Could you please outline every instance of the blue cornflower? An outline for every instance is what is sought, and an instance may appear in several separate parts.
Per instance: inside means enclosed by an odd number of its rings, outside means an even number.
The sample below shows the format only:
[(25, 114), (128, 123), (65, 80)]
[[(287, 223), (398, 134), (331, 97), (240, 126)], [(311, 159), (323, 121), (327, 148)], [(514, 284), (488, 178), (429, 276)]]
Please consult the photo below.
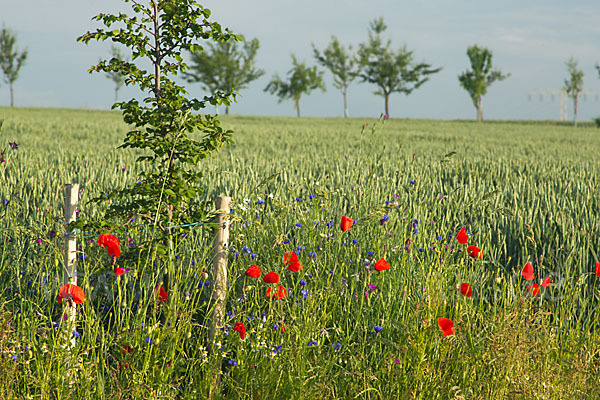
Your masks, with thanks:
[(281, 345), (283, 344), (279, 345), (273, 348), (273, 353), (274, 355), (278, 353), (278, 352), (282, 350), (283, 345)]
[(441, 241), (442, 239), (443, 238), (439, 235), (436, 235), (436, 239), (437, 241)]
[(353, 244), (357, 244), (358, 240), (357, 242), (357, 239), (353, 239), (352, 242)]
[(333, 348), (334, 350), (338, 350), (341, 349), (342, 346), (340, 342), (336, 342), (338, 343), (333, 344)]
[(256, 259), (257, 258), (257, 254), (256, 253), (252, 253), (251, 255), (250, 253), (250, 256), (252, 259)]
[(279, 328), (279, 325), (277, 324), (273, 324), (272, 327), (275, 331), (276, 330)]
[(301, 223), (297, 223), (294, 225), (298, 228), (301, 228), (302, 226), (302, 224)]
[(301, 293), (305, 299), (310, 295), (312, 294), (311, 292), (305, 289), (301, 290)]
[(300, 280), (299, 282), (301, 286), (303, 286), (307, 285), (307, 282), (304, 280)]
[(229, 360), (228, 362), (230, 366), (237, 366), (238, 364), (238, 362), (234, 360)]
[(372, 257), (374, 254), (372, 251), (368, 251), (367, 254)]
[(416, 183), (414, 179), (413, 181), (411, 178), (410, 183), (412, 185), (414, 185)]
[(313, 251), (309, 252), (309, 256), (314, 259), (314, 257), (315, 259), (317, 255), (316, 252), (311, 252)]
[(380, 326), (374, 326), (374, 329), (375, 333), (379, 333), (384, 329)]
[(316, 341), (309, 341), (308, 344), (308, 346), (314, 346), (318, 345), (318, 342)]
[(80, 338), (81, 334), (76, 330), (72, 330), (74, 331), (72, 333), (75, 338), (76, 339)]
[(426, 252), (426, 249), (422, 248), (419, 248), (418, 251), (421, 252)]
[(305, 246), (299, 245), (297, 247), (297, 252), (300, 252), (305, 250), (306, 248)]
[(316, 195), (312, 194), (310, 195), (309, 196), (310, 201), (311, 200), (315, 198), (315, 196)]
[(148, 344), (152, 344), (153, 343), (153, 339), (152, 336), (148, 336), (150, 337), (145, 338), (145, 340)]
[(264, 200), (260, 199), (255, 203), (258, 205), (264, 204), (265, 202)]
[(296, 201), (298, 202), (302, 202), (303, 201), (302, 198), (296, 197)]

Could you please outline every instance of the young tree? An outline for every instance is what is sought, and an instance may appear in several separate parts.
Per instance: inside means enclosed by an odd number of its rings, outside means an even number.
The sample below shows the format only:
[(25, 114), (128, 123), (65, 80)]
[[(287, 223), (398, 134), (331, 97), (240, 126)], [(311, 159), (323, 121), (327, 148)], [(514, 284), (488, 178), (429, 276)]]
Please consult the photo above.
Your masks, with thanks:
[(486, 47), (479, 47), (475, 44), (467, 49), (467, 54), (469, 58), (472, 70), (468, 70), (460, 75), (458, 78), (461, 86), (468, 92), (477, 111), (477, 121), (483, 122), (482, 103), (482, 97), (487, 93), (487, 89), (494, 81), (502, 81), (511, 75), (509, 74), (503, 75), (499, 69), (493, 69), (492, 62), (492, 53)]
[[(124, 84), (125, 77), (118, 71), (107, 71), (106, 76), (111, 80), (112, 80), (115, 85), (115, 102), (119, 101), (118, 100), (118, 93), (120, 89)], [(125, 57), (123, 53), (116, 46), (112, 45), (111, 48), (111, 57), (116, 59), (118, 61), (123, 61)]]
[(352, 46), (348, 46), (348, 50), (342, 45), (341, 45), (336, 37), (332, 36), (331, 42), (327, 48), (322, 53), (313, 45), (314, 56), (320, 64), (330, 70), (334, 78), (334, 86), (338, 89), (342, 90), (344, 103), (344, 117), (348, 117), (347, 94), (348, 85), (359, 75), (361, 68), (360, 62), (357, 57), (351, 54)]
[[(210, 12), (192, 0), (151, 0), (144, 5), (135, 0), (123, 0), (132, 4), (133, 15), (100, 13), (92, 19), (103, 22), (106, 27), (85, 33), (77, 40), (86, 44), (93, 40), (111, 40), (131, 49), (131, 62), (114, 58), (91, 67), (89, 71), (115, 72), (124, 76), (125, 85), (135, 85), (148, 95), (140, 102), (136, 99), (115, 103), (112, 107), (122, 110), (124, 121), (132, 127), (120, 147), (136, 149), (143, 154), (136, 160), (141, 164), (138, 182), (123, 189), (115, 189), (107, 197), (99, 196), (110, 201), (104, 220), (95, 226), (90, 223), (89, 227), (102, 229), (107, 226), (115, 232), (123, 231), (134, 217), (157, 228), (153, 237), (141, 245), (161, 258), (168, 253), (171, 261), (174, 256), (174, 229), (179, 235), (191, 228), (184, 225), (205, 220), (209, 217), (208, 203), (202, 199), (203, 189), (199, 162), (231, 140), (231, 131), (225, 131), (215, 116), (196, 113), (208, 105), (229, 104), (232, 93), (219, 92), (201, 99), (187, 98), (185, 88), (176, 84), (170, 77), (186, 69), (181, 53), (186, 50), (193, 53), (203, 50), (196, 44), (200, 39), (222, 41), (237, 39), (235, 35), (223, 30), (219, 24), (209, 20)], [(151, 64), (150, 72), (144, 68)]]
[(322, 77), (324, 72), (318, 71), (316, 66), (311, 67), (307, 67), (304, 62), (299, 62), (293, 54), (291, 54), (293, 67), (287, 72), (288, 80), (284, 81), (276, 74), (263, 91), (275, 94), (279, 97), (279, 102), (288, 99), (294, 100), (294, 106), (297, 112), (297, 117), (300, 117), (300, 111), (299, 102), (303, 94), (309, 94), (314, 90), (320, 88), (324, 93), (325, 87)]
[(19, 71), (27, 57), (27, 49), (19, 53), (15, 46), (16, 36), (4, 26), (0, 32), (0, 68), (4, 75), (5, 82), (9, 84), (10, 94), (10, 106), (14, 107), (14, 95), (13, 84), (18, 77)]
[(378, 89), (374, 93), (385, 98), (385, 115), (390, 116), (389, 109), (389, 97), (393, 92), (403, 93), (407, 95), (429, 80), (429, 75), (439, 72), (442, 68), (431, 68), (431, 65), (424, 62), (418, 63), (413, 63), (413, 51), (408, 51), (404, 46), (396, 52), (391, 49), (391, 41), (383, 42), (381, 35), (387, 28), (382, 17), (370, 23), (369, 39), (367, 43), (360, 45), (359, 55), (363, 69), (359, 75), (363, 81), (376, 85)]
[[(225, 92), (238, 91), (245, 88), (253, 81), (261, 77), (266, 72), (255, 67), (255, 59), (259, 44), (258, 38), (246, 42), (242, 36), (243, 48), (238, 43), (229, 41), (212, 43), (208, 43), (208, 49), (203, 53), (191, 53), (191, 63), (189, 71), (184, 73), (185, 79), (191, 83), (199, 82), (204, 89), (212, 93), (220, 90)], [(229, 114), (229, 106), (226, 104), (226, 114)]]
[(577, 66), (578, 62), (572, 56), (566, 63), (567, 69), (569, 76), (564, 82), (565, 84), (564, 89), (569, 97), (573, 100), (574, 108), (574, 120), (573, 121), (575, 127), (577, 124), (578, 102), (580, 93), (583, 89), (583, 78), (584, 74), (582, 70), (578, 69)]

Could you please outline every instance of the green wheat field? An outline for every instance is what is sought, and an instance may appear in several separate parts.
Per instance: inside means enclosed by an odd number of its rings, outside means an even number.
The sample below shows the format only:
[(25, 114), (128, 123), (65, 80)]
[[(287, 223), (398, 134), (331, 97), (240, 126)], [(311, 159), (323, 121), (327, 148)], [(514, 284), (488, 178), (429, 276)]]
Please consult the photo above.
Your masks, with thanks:
[[(103, 203), (89, 203), (94, 197), (136, 181), (136, 153), (118, 148), (128, 129), (117, 112), (55, 109), (0, 108), (0, 152), (4, 161), (0, 165), (0, 399), (348, 399), (600, 399), (600, 278), (595, 267), (600, 258), (600, 129), (586, 123), (576, 128), (551, 122), (490, 122), (384, 119), (337, 119), (223, 116), (221, 125), (234, 131), (234, 143), (200, 165), (209, 202), (222, 194), (232, 198), (228, 269), (227, 324), (209, 344), (212, 277), (212, 225), (200, 225), (177, 242), (176, 273), (168, 286), (163, 281), (163, 265), (143, 253), (116, 261), (127, 272), (116, 276), (105, 248), (99, 247), (94, 234), (78, 237), (79, 283), (87, 298), (77, 309), (77, 325), (71, 330), (63, 320), (67, 302), (57, 303), (58, 288), (67, 283), (64, 256), (63, 186), (68, 183), (80, 183), (79, 218), (101, 218)], [(280, 288), (244, 273), (252, 265), (279, 275), (284, 296), (266, 297)], [(149, 232), (133, 224), (127, 235), (118, 236), (123, 251), (136, 255), (136, 243)], [(298, 273), (286, 268), (284, 255), (294, 251), (303, 267)], [(442, 331), (438, 317), (453, 321), (452, 333)], [(339, 227), (343, 215), (355, 221), (346, 232)], [(536, 277), (527, 281), (522, 271), (529, 262)], [(167, 286), (168, 301), (155, 293), (158, 285)], [(455, 237), (465, 227), (469, 243), (459, 243)], [(383, 257), (391, 268), (380, 271), (374, 265)], [(245, 324), (245, 339), (234, 327)], [(460, 290), (465, 283), (472, 289), (472, 296)], [(474, 258), (469, 245), (480, 249)]]

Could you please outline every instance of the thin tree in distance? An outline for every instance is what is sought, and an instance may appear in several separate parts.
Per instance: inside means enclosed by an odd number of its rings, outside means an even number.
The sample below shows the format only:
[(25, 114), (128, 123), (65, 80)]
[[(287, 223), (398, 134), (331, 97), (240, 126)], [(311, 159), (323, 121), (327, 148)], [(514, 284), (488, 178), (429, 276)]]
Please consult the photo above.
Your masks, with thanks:
[(5, 82), (8, 83), (10, 91), (10, 106), (14, 107), (14, 93), (13, 84), (18, 77), (19, 72), (25, 61), (28, 54), (27, 49), (20, 52), (17, 49), (15, 45), (17, 36), (5, 27), (4, 26), (0, 32), (0, 68), (4, 75)]
[[(243, 43), (228, 41), (209, 43), (204, 52), (190, 54), (191, 61), (189, 66), (189, 70), (184, 73), (184, 78), (190, 83), (200, 83), (204, 89), (211, 93), (219, 91), (227, 93), (233, 91), (239, 91), (247, 87), (253, 81), (264, 75), (265, 71), (255, 66), (255, 59), (259, 46), (259, 42), (257, 38), (247, 41), (241, 36)], [(226, 105), (226, 114), (229, 114), (229, 105)]]
[(338, 38), (333, 35), (331, 41), (326, 49), (322, 53), (313, 45), (314, 56), (320, 64), (328, 69), (332, 74), (334, 78), (334, 87), (342, 91), (344, 104), (344, 117), (348, 118), (347, 91), (350, 83), (357, 77), (361, 70), (361, 65), (357, 56), (351, 54), (352, 48), (351, 44), (347, 49), (339, 43)]
[(383, 17), (370, 22), (369, 37), (368, 42), (360, 45), (358, 54), (363, 68), (359, 75), (363, 81), (377, 86), (376, 95), (383, 96), (385, 100), (385, 115), (389, 117), (389, 98), (392, 93), (396, 92), (408, 95), (429, 80), (429, 75), (439, 72), (442, 68), (432, 68), (430, 64), (424, 62), (418, 63), (413, 62), (413, 51), (407, 50), (405, 46), (395, 51), (391, 49), (391, 41), (384, 42), (380, 36), (387, 28), (383, 21)]
[[(125, 79), (123, 75), (120, 71), (116, 70), (106, 71), (106, 77), (113, 81), (115, 85), (115, 102), (119, 101), (118, 100), (118, 93), (120, 89), (124, 84)], [(118, 62), (124, 61), (125, 55), (115, 46), (111, 44), (111, 57), (115, 59)]]
[(283, 80), (276, 74), (263, 91), (279, 96), (279, 102), (288, 99), (294, 100), (294, 107), (297, 112), (297, 117), (300, 117), (300, 100), (303, 94), (309, 94), (314, 90), (320, 88), (324, 93), (325, 89), (322, 71), (318, 71), (316, 66), (311, 67), (307, 67), (304, 62), (299, 62), (294, 54), (291, 54), (293, 67), (287, 73), (287, 80)]
[(583, 78), (584, 74), (582, 70), (578, 69), (578, 62), (571, 56), (566, 63), (567, 69), (569, 76), (564, 82), (565, 84), (564, 89), (567, 94), (573, 101), (574, 108), (573, 123), (575, 127), (577, 124), (577, 120), (578, 106), (579, 96), (583, 89)]
[(488, 87), (495, 81), (502, 81), (511, 75), (509, 74), (503, 75), (500, 70), (493, 68), (492, 61), (492, 52), (484, 47), (480, 47), (476, 44), (467, 48), (467, 53), (471, 65), (471, 69), (459, 75), (458, 79), (461, 86), (468, 92), (477, 111), (477, 122), (483, 122), (482, 98), (487, 92)]

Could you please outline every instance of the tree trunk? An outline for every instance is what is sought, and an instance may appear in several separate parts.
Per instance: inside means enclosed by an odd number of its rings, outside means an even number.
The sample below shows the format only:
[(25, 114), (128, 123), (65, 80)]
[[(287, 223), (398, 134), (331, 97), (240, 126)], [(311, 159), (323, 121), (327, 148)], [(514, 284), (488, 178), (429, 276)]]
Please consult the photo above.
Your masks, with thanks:
[(343, 93), (344, 107), (344, 118), (348, 118), (348, 114), (347, 99), (347, 87), (344, 87)]
[(160, 58), (161, 51), (159, 37), (159, 26), (160, 22), (159, 18), (158, 5), (156, 0), (152, 0), (154, 11), (154, 24), (155, 46), (155, 58), (154, 62), (155, 72), (155, 81), (154, 90), (157, 103), (160, 103), (161, 77), (161, 56)]
[(482, 99), (480, 95), (477, 99), (477, 121), (479, 122), (483, 122), (482, 102)]
[(386, 93), (385, 96), (385, 115), (386, 115), (388, 119), (390, 115), (389, 112), (389, 94)]
[(10, 106), (13, 107), (14, 107), (14, 96), (13, 85), (12, 80), (9, 84), (10, 90)]
[(229, 115), (229, 106), (226, 106), (226, 109), (225, 114), (228, 115)]
[(299, 106), (300, 96), (298, 96), (295, 100), (295, 107), (297, 112), (297, 116), (299, 119), (300, 115), (300, 110)]
[(578, 106), (578, 102), (579, 94), (578, 93), (574, 95), (573, 101), (574, 99), (574, 121), (573, 121), (575, 128), (577, 125), (577, 118)]

